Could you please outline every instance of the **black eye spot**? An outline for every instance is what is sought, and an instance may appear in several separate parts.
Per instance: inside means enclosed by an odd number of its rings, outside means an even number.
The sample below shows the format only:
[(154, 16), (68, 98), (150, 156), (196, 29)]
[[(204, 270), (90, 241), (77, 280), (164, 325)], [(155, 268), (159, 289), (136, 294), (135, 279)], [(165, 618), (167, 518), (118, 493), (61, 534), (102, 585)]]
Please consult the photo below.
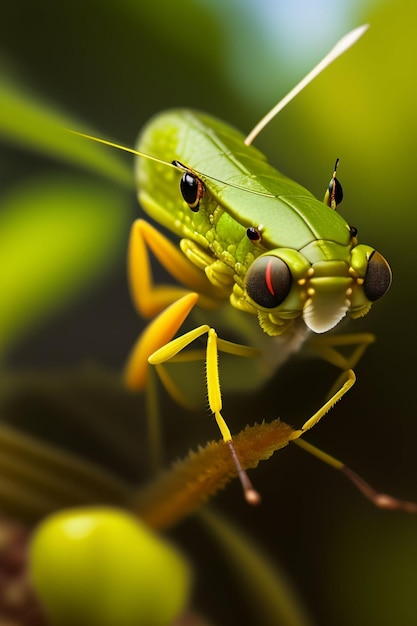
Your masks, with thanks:
[(384, 295), (391, 285), (392, 275), (391, 269), (388, 263), (382, 255), (376, 251), (374, 251), (369, 259), (368, 266), (363, 285), (366, 297), (372, 302), (378, 299)]
[(336, 159), (334, 171), (327, 190), (325, 196), (324, 201), (331, 209), (336, 209), (338, 205), (342, 202), (343, 198), (343, 191), (342, 186), (336, 176), (339, 163), (339, 159)]
[(330, 208), (335, 208), (342, 202), (343, 198), (343, 189), (341, 184), (335, 176), (329, 183), (328, 192), (328, 196), (327, 203)]
[(356, 227), (352, 226), (350, 226), (350, 234), (352, 238), (356, 237), (358, 233), (358, 231)]
[(260, 230), (254, 227), (249, 227), (246, 232), (248, 239), (254, 242), (259, 242), (261, 239), (261, 234)]
[(292, 282), (292, 278), (291, 273), (286, 263), (276, 256), (268, 255), (257, 258), (248, 269), (246, 277), (246, 291), (250, 298), (257, 304), (265, 308), (274, 308), (280, 305), (284, 301), (290, 290)]
[(180, 182), (180, 187), (181, 193), (185, 201), (194, 212), (198, 212), (199, 206), (200, 201), (204, 194), (204, 185), (198, 177), (192, 173), (187, 171), (183, 175)]

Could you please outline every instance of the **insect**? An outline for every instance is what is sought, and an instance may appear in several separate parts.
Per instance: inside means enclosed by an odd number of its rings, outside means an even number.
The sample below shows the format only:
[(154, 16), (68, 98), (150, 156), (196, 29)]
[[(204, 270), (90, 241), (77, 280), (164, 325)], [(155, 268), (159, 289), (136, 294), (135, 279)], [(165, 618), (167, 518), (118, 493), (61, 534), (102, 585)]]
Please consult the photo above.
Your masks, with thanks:
[[(248, 383), (255, 386), (269, 376), (312, 335), (320, 336), (310, 341), (317, 353), (341, 369), (342, 374), (330, 398), (300, 429), (303, 433), (312, 427), (355, 382), (353, 369), (373, 337), (368, 334), (321, 336), (333, 328), (346, 316), (357, 318), (367, 314), (373, 303), (385, 294), (391, 283), (391, 269), (384, 257), (371, 246), (359, 243), (357, 229), (348, 224), (336, 210), (344, 194), (337, 176), (337, 162), (323, 203), (300, 185), (284, 176), (267, 163), (265, 156), (250, 144), (274, 116), (319, 73), (356, 41), (366, 29), (365, 25), (347, 34), (332, 50), (246, 137), (228, 125), (205, 114), (187, 110), (175, 110), (160, 114), (151, 120), (142, 132), (136, 150), (94, 138), (90, 138), (137, 155), (136, 173), (139, 202), (149, 215), (180, 238), (180, 249), (144, 219), (133, 224), (129, 252), (129, 267), (133, 299), (140, 314), (152, 320), (132, 350), (125, 372), (126, 385), (133, 389), (144, 389), (148, 381), (149, 363), (155, 366), (164, 385), (172, 397), (186, 404), (187, 398), (166, 369), (166, 363), (199, 359), (205, 361), (208, 402), (224, 440), (233, 456), (247, 501), (255, 504), (261, 499), (242, 467), (234, 448), (232, 435), (222, 413), (218, 353), (227, 353), (254, 363)], [(347, 475), (372, 501), (381, 506), (411, 510), (414, 505), (376, 493), (349, 469)], [(152, 276), (149, 250), (180, 285), (154, 285)], [(197, 309), (205, 311), (203, 323), (177, 336), (184, 322)], [(239, 342), (225, 341), (212, 320), (220, 317), (222, 325), (239, 333)], [(300, 440), (300, 445), (335, 466), (340, 463)], [(206, 337), (206, 350), (185, 350), (201, 337)], [(350, 358), (344, 357), (338, 349), (346, 344), (352, 347)]]

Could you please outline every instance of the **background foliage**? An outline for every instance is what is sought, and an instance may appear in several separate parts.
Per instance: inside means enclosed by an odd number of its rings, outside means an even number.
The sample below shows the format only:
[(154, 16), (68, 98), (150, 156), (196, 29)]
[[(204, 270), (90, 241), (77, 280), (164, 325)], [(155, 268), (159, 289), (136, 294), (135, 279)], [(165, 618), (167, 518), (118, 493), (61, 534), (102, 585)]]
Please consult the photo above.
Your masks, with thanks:
[[(65, 0), (59, 3), (14, 1), (3, 6), (0, 28), (1, 54), (0, 131), (6, 141), (1, 147), (0, 275), (1, 279), (0, 335), (5, 369), (16, 372), (29, 368), (57, 370), (91, 360), (119, 370), (142, 325), (131, 308), (125, 277), (124, 258), (130, 222), (141, 212), (129, 187), (130, 160), (126, 158), (116, 185), (49, 156), (57, 151), (32, 135), (36, 127), (41, 138), (51, 138), (47, 127), (9, 103), (15, 86), (38, 98), (40, 110), (71, 111), (73, 127), (102, 129), (96, 132), (132, 146), (138, 130), (153, 113), (174, 106), (198, 107), (247, 130), (344, 32), (365, 21), (372, 26), (364, 38), (290, 105), (256, 142), (280, 170), (301, 182), (321, 198), (336, 156), (341, 157), (340, 176), (346, 195), (340, 211), (358, 228), (360, 240), (376, 246), (391, 262), (395, 278), (390, 292), (368, 317), (349, 326), (377, 333), (378, 340), (358, 367), (359, 384), (310, 437), (315, 444), (345, 460), (378, 487), (404, 497), (417, 498), (415, 363), (416, 343), (414, 301), (417, 265), (414, 261), (416, 217), (414, 183), (417, 140), (415, 76), (417, 69), (417, 7), (412, 0), (389, 0), (377, 3), (339, 3), (346, 9), (327, 23), (330, 2), (295, 4), (297, 29), (288, 38), (288, 22), (279, 18), (287, 3), (231, 2), (155, 1), (151, 3)], [(265, 500), (261, 509), (248, 510), (236, 485), (218, 498), (218, 507), (236, 516), (267, 553), (286, 570), (318, 625), (357, 623), (410, 626), (416, 621), (417, 538), (415, 518), (375, 510), (337, 475), (291, 447), (262, 466), (253, 477)], [(228, 414), (236, 416), (233, 428), (237, 430), (247, 422), (278, 417), (297, 424), (317, 405), (335, 375), (328, 366), (295, 360), (257, 397), (228, 399)], [(218, 586), (218, 557), (201, 547), (201, 533), (188, 522), (177, 532), (195, 562), (200, 579), (196, 602), (221, 623), (241, 624), (239, 591), (232, 604), (228, 595), (237, 584), (232, 573), (226, 591)], [(183, 454), (187, 447), (216, 436), (214, 424), (200, 415), (184, 415), (170, 407), (171, 425), (167, 425), (171, 455)], [(48, 437), (48, 426), (27, 419), (24, 427)]]

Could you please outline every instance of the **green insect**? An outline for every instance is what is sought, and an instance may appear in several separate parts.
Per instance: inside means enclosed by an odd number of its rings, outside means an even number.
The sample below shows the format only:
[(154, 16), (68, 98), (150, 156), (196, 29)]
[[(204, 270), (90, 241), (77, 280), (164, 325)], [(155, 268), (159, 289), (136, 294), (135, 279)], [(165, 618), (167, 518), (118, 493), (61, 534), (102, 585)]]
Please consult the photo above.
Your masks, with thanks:
[[(132, 229), (129, 257), (129, 272), (133, 299), (140, 315), (153, 319), (132, 350), (125, 372), (126, 385), (132, 389), (144, 389), (148, 383), (149, 364), (154, 365), (164, 385), (172, 397), (185, 404), (188, 399), (165, 367), (168, 362), (205, 360), (208, 401), (221, 433), (232, 454), (248, 501), (256, 504), (260, 498), (240, 464), (230, 431), (222, 414), (218, 352), (231, 354), (251, 363), (250, 375), (240, 385), (257, 387), (308, 339), (316, 352), (341, 369), (342, 374), (331, 397), (297, 432), (298, 437), (313, 426), (355, 382), (353, 369), (374, 336), (368, 334), (332, 335), (310, 339), (311, 334), (321, 335), (333, 328), (346, 316), (357, 318), (366, 314), (373, 303), (385, 294), (391, 283), (391, 270), (385, 258), (371, 246), (358, 243), (357, 232), (335, 209), (344, 195), (336, 174), (337, 162), (323, 203), (297, 183), (287, 178), (268, 164), (265, 156), (250, 144), (264, 126), (312, 79), (362, 35), (366, 27), (360, 27), (344, 37), (335, 47), (260, 123), (248, 137), (213, 117), (189, 110), (175, 110), (160, 114), (151, 120), (142, 132), (136, 150), (98, 140), (138, 155), (136, 170), (139, 202), (149, 215), (180, 238), (180, 249), (145, 220), (136, 220)], [(416, 511), (413, 505), (376, 493), (349, 469), (348, 476), (376, 505)], [(152, 277), (149, 250), (182, 286), (155, 285)], [(191, 312), (198, 311), (203, 323), (179, 336), (178, 332)], [(341, 463), (298, 439), (298, 444), (340, 469)], [(227, 341), (218, 336), (219, 325), (239, 335), (239, 342)], [(203, 335), (207, 338), (206, 350), (184, 350)], [(353, 349), (349, 358), (343, 357), (338, 348), (348, 345)]]

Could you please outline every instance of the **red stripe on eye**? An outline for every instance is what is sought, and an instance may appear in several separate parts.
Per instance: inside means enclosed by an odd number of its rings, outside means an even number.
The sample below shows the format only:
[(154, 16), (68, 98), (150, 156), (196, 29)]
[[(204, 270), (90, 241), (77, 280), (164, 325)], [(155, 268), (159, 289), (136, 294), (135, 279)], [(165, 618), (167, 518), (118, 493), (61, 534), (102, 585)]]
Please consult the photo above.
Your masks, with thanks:
[(275, 293), (272, 282), (272, 260), (268, 262), (265, 273), (265, 279), (267, 287), (269, 291), (272, 295), (275, 295)]

